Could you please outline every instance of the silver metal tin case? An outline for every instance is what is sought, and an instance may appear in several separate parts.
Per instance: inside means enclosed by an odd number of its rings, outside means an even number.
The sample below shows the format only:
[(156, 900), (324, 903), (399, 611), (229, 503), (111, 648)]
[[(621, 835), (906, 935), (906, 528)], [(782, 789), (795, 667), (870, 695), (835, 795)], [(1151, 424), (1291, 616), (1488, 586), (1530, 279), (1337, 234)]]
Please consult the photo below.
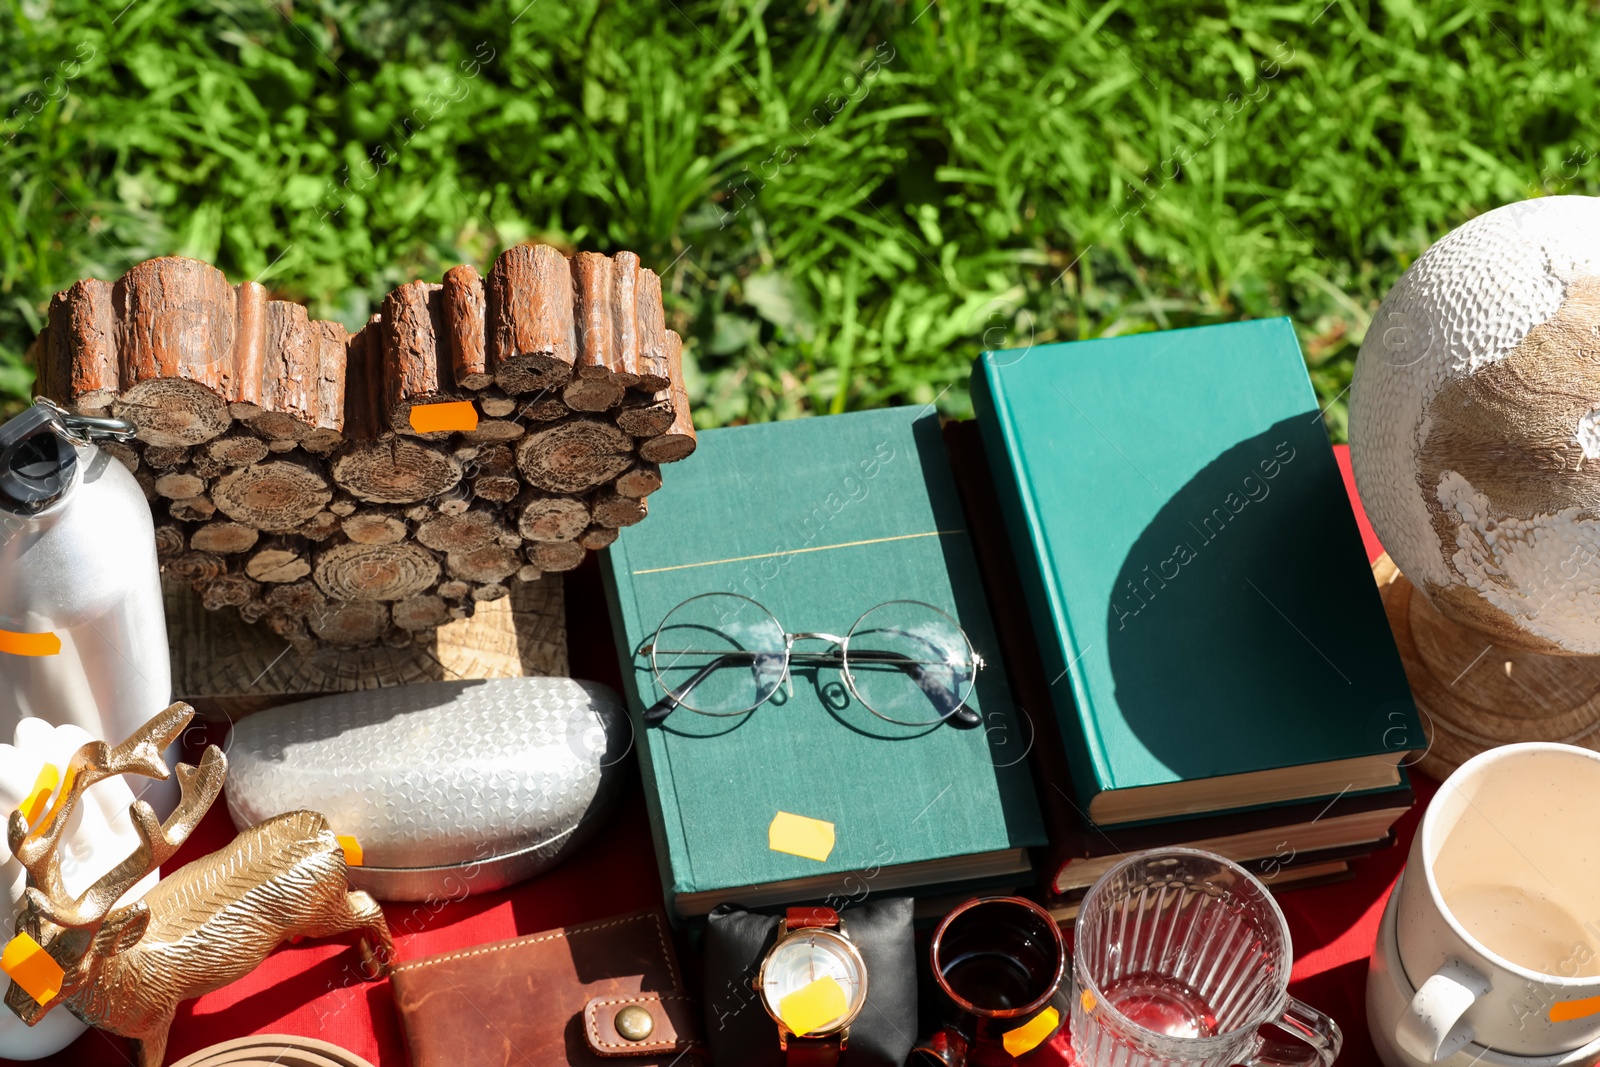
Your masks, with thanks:
[(617, 694), (602, 685), (565, 678), (519, 678), (426, 683), (323, 697), (256, 713), (233, 726), (226, 793), (230, 816), (240, 829), (287, 811), (306, 809), (324, 813), (337, 834), (355, 837), (363, 852), (363, 865), (349, 868), (350, 885), (388, 901), (436, 900), (495, 890), (538, 874), (576, 849), (605, 817), (624, 783), (625, 759), (633, 744), (632, 726)]

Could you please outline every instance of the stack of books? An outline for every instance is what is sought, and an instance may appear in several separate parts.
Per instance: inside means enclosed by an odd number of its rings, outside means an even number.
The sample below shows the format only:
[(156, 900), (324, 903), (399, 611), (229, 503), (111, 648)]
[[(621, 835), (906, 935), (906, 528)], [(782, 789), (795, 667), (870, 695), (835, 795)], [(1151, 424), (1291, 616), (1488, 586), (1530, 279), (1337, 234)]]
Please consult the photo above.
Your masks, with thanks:
[[(923, 915), (973, 891), (1035, 889), (1066, 920), (1091, 883), (1126, 853), (1181, 844), (1240, 861), (1274, 889), (1342, 876), (1352, 860), (1393, 843), (1392, 825), (1414, 802), (1403, 766), (1425, 739), (1291, 326), (1283, 319), (985, 354), (973, 375), (976, 421), (943, 426), (932, 408), (903, 408), (708, 431), (651, 502), (653, 521), (626, 529), (602, 559), (666, 895), (679, 917), (701, 915), (720, 904), (845, 903), (884, 891), (915, 894)], [(884, 601), (921, 600), (956, 618), (985, 661), (970, 702), (980, 727), (897, 728), (863, 711), (834, 667), (807, 667), (750, 713), (717, 719), (683, 707), (648, 725), (643, 714), (665, 692), (642, 651), (677, 604), (713, 591), (755, 599), (789, 631), (845, 634), (860, 615)], [(827, 846), (797, 852), (777, 842), (777, 827), (801, 820)]]
[(1127, 852), (1178, 845), (1203, 848), (1239, 861), (1276, 889), (1341, 876), (1352, 859), (1393, 843), (1392, 825), (1413, 804), (1404, 766), (1425, 739), (1292, 327), (1280, 319), (986, 353), (972, 379), (977, 424), (951, 424), (946, 434), (1022, 718), (1033, 732), (1032, 755), (1051, 842), (1040, 871), (1058, 918), (1070, 918), (1088, 886)]

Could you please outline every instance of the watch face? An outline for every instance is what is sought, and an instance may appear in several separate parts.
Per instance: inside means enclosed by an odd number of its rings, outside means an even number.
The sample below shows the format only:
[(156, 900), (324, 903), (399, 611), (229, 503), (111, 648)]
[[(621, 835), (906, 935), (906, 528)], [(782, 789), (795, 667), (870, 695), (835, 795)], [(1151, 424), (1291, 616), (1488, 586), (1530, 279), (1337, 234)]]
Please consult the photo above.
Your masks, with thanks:
[(837, 1031), (850, 1023), (862, 1008), (866, 990), (866, 971), (858, 951), (846, 938), (830, 930), (800, 930), (777, 944), (764, 962), (761, 973), (762, 995), (768, 1012), (781, 1022), (780, 1005), (784, 998), (825, 977), (832, 977), (844, 992), (846, 1010), (833, 1019), (812, 1028), (809, 1033), (813, 1035), (826, 1035)]

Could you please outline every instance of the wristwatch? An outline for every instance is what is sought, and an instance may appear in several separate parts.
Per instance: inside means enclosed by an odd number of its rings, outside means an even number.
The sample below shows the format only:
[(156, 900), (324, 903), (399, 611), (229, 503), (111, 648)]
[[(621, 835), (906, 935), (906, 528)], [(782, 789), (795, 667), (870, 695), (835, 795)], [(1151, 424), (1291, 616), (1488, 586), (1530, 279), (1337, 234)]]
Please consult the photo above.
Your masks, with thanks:
[[(786, 1053), (788, 1067), (832, 1067), (846, 1045), (849, 1028), (864, 1007), (868, 978), (865, 961), (849, 937), (836, 911), (825, 907), (789, 908), (778, 926), (777, 939), (764, 958), (754, 985), (766, 1010), (777, 1024), (780, 1046)], [(796, 1033), (784, 1017), (784, 1000), (829, 977), (843, 993), (845, 1009), (832, 1018), (814, 1023), (803, 1033)]]

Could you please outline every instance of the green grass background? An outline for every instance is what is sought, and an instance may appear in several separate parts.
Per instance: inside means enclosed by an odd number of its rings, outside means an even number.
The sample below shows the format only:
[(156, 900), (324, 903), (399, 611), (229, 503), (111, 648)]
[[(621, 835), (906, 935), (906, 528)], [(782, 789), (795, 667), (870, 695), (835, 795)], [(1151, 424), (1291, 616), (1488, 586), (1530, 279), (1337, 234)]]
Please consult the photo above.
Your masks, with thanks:
[(979, 350), (1279, 314), (1293, 316), (1334, 436), (1343, 436), (1343, 394), (1368, 317), (1391, 282), (1434, 238), (1481, 211), (1525, 196), (1594, 191), (1600, 15), (1586, 0), (1414, 0), (1254, 3), (1205, 0), (1044, 0), (764, 3), (735, 0), (511, 0), (493, 3), (198, 0), (11, 0), (0, 32), (0, 403), (15, 408), (32, 384), (22, 357), (52, 292), (85, 275), (113, 279), (142, 257), (189, 254), (355, 326), (390, 287), (536, 238), (571, 247), (635, 250), (666, 278), (671, 319), (687, 339), (691, 391), (703, 426), (914, 401), (965, 415), (969, 361)]

